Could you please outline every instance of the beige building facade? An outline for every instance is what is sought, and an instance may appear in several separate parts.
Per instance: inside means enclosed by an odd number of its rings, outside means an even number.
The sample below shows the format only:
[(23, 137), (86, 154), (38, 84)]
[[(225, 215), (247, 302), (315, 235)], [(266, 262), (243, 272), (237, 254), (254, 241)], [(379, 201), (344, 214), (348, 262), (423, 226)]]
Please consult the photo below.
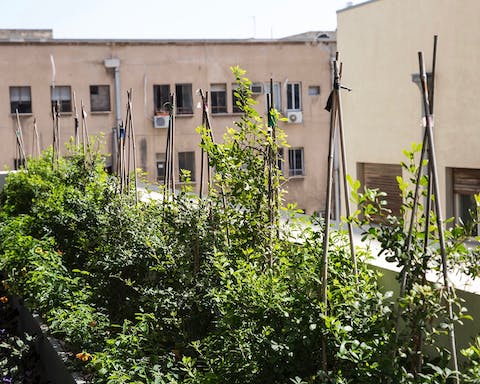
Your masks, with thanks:
[(434, 101), (434, 134), (441, 199), (444, 216), (465, 220), (469, 219), (468, 210), (474, 208), (473, 194), (480, 192), (480, 110), (479, 106), (480, 92), (480, 25), (478, 21), (480, 2), (476, 0), (374, 0), (338, 11), (337, 16), (338, 23), (337, 36), (338, 48), (343, 64), (343, 83), (352, 88), (352, 92), (344, 95), (344, 116), (350, 174), (372, 186), (384, 185), (390, 189), (390, 199), (395, 200), (395, 175), (401, 173), (399, 163), (405, 159), (402, 150), (411, 148), (411, 143), (421, 143), (423, 135), (422, 113), (423, 109), (419, 87), (414, 80), (419, 71), (418, 52), (423, 51), (427, 73), (432, 70), (432, 60), (434, 35), (438, 35)]
[(253, 83), (252, 88), (259, 112), (265, 116), (267, 94), (271, 77), (274, 82), (274, 95), (276, 107), (289, 121), (279, 123), (285, 131), (290, 146), (282, 151), (284, 175), (288, 178), (286, 201), (295, 202), (308, 213), (319, 212), (324, 210), (329, 113), (324, 108), (331, 86), (331, 58), (335, 50), (335, 33), (311, 33), (275, 40), (62, 40), (54, 39), (50, 30), (26, 31), (9, 30), (0, 32), (0, 65), (0, 166), (12, 169), (17, 165), (18, 153), (16, 147), (16, 109), (19, 112), (27, 155), (33, 152), (33, 121), (37, 122), (42, 150), (52, 144), (52, 101), (58, 101), (61, 109), (59, 122), (61, 141), (67, 141), (74, 135), (74, 92), (78, 111), (82, 102), (88, 115), (87, 122), (90, 135), (103, 134), (107, 152), (111, 154), (115, 150), (112, 146), (115, 129), (125, 117), (128, 90), (132, 88), (137, 150), (137, 165), (148, 173), (151, 182), (161, 181), (163, 177), (168, 120), (165, 116), (165, 103), (172, 92), (176, 97), (175, 167), (189, 169), (198, 192), (201, 158), (199, 145), (200, 139), (195, 129), (202, 123), (202, 110), (197, 107), (201, 100), (196, 90), (208, 91), (211, 123), (216, 138), (220, 140), (226, 127), (232, 127), (240, 115), (236, 109), (233, 95), (235, 79), (229, 67), (237, 65), (246, 70), (246, 75)]

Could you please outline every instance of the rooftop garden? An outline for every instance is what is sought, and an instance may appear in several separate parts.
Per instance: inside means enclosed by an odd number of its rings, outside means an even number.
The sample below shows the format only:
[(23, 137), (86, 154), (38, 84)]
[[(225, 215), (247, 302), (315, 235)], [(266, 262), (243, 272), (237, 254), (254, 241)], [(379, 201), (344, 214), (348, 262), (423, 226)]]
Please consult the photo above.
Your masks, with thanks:
[[(365, 237), (376, 239), (393, 264), (403, 267), (409, 260), (411, 273), (407, 277), (404, 295), (396, 299), (378, 284), (378, 274), (366, 263), (371, 256), (365, 249), (358, 249), (357, 274), (353, 272), (347, 236), (339, 230), (330, 232), (326, 306), (322, 299), (322, 273), (323, 221), (318, 216), (300, 220), (294, 207), (282, 207), (282, 176), (275, 157), (279, 146), (286, 145), (283, 133), (276, 127), (273, 135), (271, 123), (280, 117), (274, 111), (267, 125), (255, 110), (244, 71), (234, 69), (238, 84), (237, 95), (243, 115), (234, 128), (228, 129), (222, 143), (215, 143), (206, 126), (198, 128), (213, 173), (207, 196), (200, 198), (185, 188), (177, 194), (164, 190), (162, 200), (137, 199), (133, 186), (123, 189), (117, 177), (105, 173), (101, 154), (81, 146), (69, 148), (68, 156), (56, 158), (47, 150), (40, 159), (29, 159), (27, 170), (10, 174), (0, 199), (0, 267), (5, 300), (0, 300), (0, 311), (12, 297), (20, 297), (31, 310), (39, 313), (53, 335), (64, 341), (70, 351), (70, 370), (81, 371), (88, 382), (98, 384), (141, 383), (148, 384), (211, 383), (265, 384), (354, 383), (480, 383), (480, 338), (465, 347), (459, 373), (451, 368), (451, 348), (443, 341), (450, 330), (471, 320), (462, 300), (447, 293), (442, 284), (427, 281), (426, 272), (441, 269), (441, 256), (434, 238), (435, 223), (426, 235), (433, 237), (425, 253), (421, 226), (414, 230), (409, 259), (405, 248), (407, 236), (404, 219), (387, 215), (380, 191), (360, 190), (357, 182), (352, 181), (352, 197), (361, 209), (348, 219), (362, 229)], [(454, 225), (447, 233), (448, 264), (475, 278), (478, 274), (478, 249), (464, 246), (469, 229)], [(411, 180), (399, 180), (404, 198), (403, 214), (408, 217), (412, 201)], [(412, 148), (404, 167), (415, 174), (414, 159), (418, 148)], [(0, 366), (3, 382), (13, 377), (1, 359)], [(371, 225), (371, 217), (385, 216), (381, 224)], [(10, 343), (0, 332), (0, 350)], [(447, 314), (447, 300), (453, 306), (454, 319)]]

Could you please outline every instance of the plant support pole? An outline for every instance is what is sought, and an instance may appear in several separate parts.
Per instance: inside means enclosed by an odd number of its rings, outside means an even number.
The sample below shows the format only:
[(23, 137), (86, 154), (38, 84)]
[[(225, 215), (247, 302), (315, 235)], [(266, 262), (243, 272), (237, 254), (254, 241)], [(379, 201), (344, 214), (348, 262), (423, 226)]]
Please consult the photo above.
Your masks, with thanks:
[[(337, 65), (335, 68), (333, 89), (330, 98), (331, 96), (330, 115), (329, 148), (328, 153), (327, 182), (326, 199), (325, 218), (323, 240), (323, 245), (321, 285), (321, 299), (324, 306), (325, 315), (327, 313), (328, 301), (327, 292), (328, 270), (328, 248), (329, 240), (330, 218), (332, 194), (333, 174), (333, 161), (335, 137), (336, 105), (337, 99), (335, 94), (338, 92), (338, 88), (339, 78), (338, 80)], [(324, 336), (322, 336), (322, 368), (326, 373), (327, 369), (327, 354), (326, 347), (327, 343)]]
[(447, 306), (450, 323), (449, 333), (452, 361), (455, 372), (455, 383), (459, 384), (460, 380), (458, 374), (458, 365), (454, 324), (454, 318), (452, 306), (450, 299), (451, 289), (448, 276), (448, 271), (446, 250), (443, 226), (443, 220), (440, 202), (440, 197), (436, 159), (433, 136), (433, 117), (430, 111), (427, 82), (422, 52), (418, 52), (419, 59), (420, 79), (421, 83), (424, 109), (426, 116), (426, 125), (428, 140), (428, 144), (430, 151), (430, 158), (431, 162), (430, 167), (432, 179), (432, 183), (438, 230), (441, 256), (442, 258), (442, 268), (444, 284), (447, 294)]

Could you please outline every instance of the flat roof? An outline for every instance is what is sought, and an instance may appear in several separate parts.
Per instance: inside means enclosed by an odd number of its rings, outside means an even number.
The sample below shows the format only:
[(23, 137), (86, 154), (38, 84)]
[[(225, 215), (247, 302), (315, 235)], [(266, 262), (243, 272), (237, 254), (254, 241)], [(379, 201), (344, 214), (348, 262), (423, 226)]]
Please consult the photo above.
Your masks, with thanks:
[(269, 39), (244, 38), (240, 39), (222, 39), (218, 38), (212, 39), (126, 39), (72, 39), (68, 38), (62, 39), (53, 38), (52, 30), (44, 30), (0, 29), (0, 44), (23, 44), (27, 45), (34, 44), (99, 45), (186, 45), (209, 44), (277, 44), (294, 43), (317, 42), (323, 42), (328, 43), (336, 41), (336, 31), (312, 31), (281, 38)]
[(337, 13), (345, 12), (346, 11), (364, 6), (374, 2), (381, 1), (379, 0), (370, 0), (354, 5), (347, 6), (344, 8), (337, 10)]

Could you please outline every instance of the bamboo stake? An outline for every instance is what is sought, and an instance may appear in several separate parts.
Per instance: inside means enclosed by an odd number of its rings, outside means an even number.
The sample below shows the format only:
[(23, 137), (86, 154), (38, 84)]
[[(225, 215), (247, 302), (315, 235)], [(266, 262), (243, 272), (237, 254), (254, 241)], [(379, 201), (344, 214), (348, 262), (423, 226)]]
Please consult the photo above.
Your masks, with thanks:
[[(417, 171), (412, 211), (410, 219), (409, 227), (406, 244), (406, 253), (408, 257), (407, 261), (403, 269), (400, 290), (400, 298), (404, 298), (405, 294), (406, 286), (411, 266), (411, 257), (410, 250), (412, 241), (414, 225), (416, 221), (420, 195), (420, 183), (422, 174), (423, 162), (427, 158), (427, 178), (428, 180), (425, 213), (424, 236), (423, 252), (426, 256), (429, 240), (430, 215), (431, 211), (432, 185), (431, 152), (429, 147), (428, 136), (428, 131), (425, 127), (423, 138), (419, 166)], [(434, 40), (431, 83), (431, 92), (428, 93), (429, 101), (429, 114), (433, 116), (433, 108), (436, 62), (436, 57), (438, 36), (434, 35)], [(418, 349), (421, 350), (423, 345), (423, 339), (420, 331), (418, 345)], [(401, 312), (399, 308), (397, 315), (396, 328), (398, 331)], [(427, 258), (424, 255), (423, 266), (424, 271), (426, 271), (428, 264)], [(420, 356), (417, 365), (417, 370), (421, 371), (422, 361)], [(422, 277), (422, 282), (426, 283), (426, 272)], [(427, 110), (424, 114), (427, 115)], [(398, 332), (396, 337), (398, 338)]]
[(21, 124), (18, 109), (16, 109), (16, 114), (17, 128), (15, 131), (17, 146), (19, 154), (18, 159), (19, 157), (19, 163), (24, 165), (24, 169), (28, 170), (27, 160), (26, 155), (23, 137), (22, 125)]
[(167, 131), (166, 145), (165, 154), (164, 182), (165, 192), (166, 194), (170, 189), (170, 157), (170, 153), (171, 131), (171, 111), (169, 111), (169, 121)]
[(132, 94), (133, 90), (131, 88), (129, 94), (128, 100), (129, 98), (130, 119), (129, 124), (130, 126), (131, 138), (133, 161), (134, 182), (135, 194), (135, 203), (138, 204), (138, 179), (137, 174), (136, 151), (136, 147), (135, 132), (133, 120), (133, 113)]
[(51, 108), (52, 114), (52, 167), (53, 167), (55, 163), (56, 149), (56, 131), (55, 126), (57, 118), (57, 107), (56, 103), (52, 104)]
[(172, 93), (170, 99), (171, 107), (170, 111), (171, 117), (170, 119), (171, 123), (171, 140), (170, 153), (170, 157), (171, 163), (170, 161), (171, 170), (170, 174), (171, 180), (171, 186), (174, 197), (175, 191), (175, 136), (175, 95), (176, 94)]
[[(208, 108), (208, 92), (204, 95), (202, 90), (200, 88), (199, 92), (202, 102), (202, 126), (207, 128)], [(202, 146), (201, 151), (201, 158), (200, 181), (200, 185), (199, 196), (201, 200), (203, 196), (204, 178), (204, 167), (205, 169), (204, 160), (207, 155), (207, 167), (209, 167), (208, 160), (208, 154), (206, 155), (204, 150)], [(208, 192), (209, 184), (207, 179), (207, 190)]]
[[(434, 113), (434, 102), (436, 74), (436, 66), (437, 48), (438, 36), (434, 35), (433, 55), (432, 62), (431, 90), (429, 94), (429, 100), (430, 114), (433, 115)], [(432, 180), (430, 176), (428, 178), (427, 200), (426, 211), (425, 227), (424, 248), (424, 252), (426, 252), (428, 246), (429, 238), (430, 215), (431, 207), (432, 185)], [(428, 146), (427, 148), (428, 160), (428, 165), (429, 175), (431, 174), (430, 163), (430, 154)]]
[[(341, 94), (338, 88), (336, 94), (337, 100), (337, 104), (336, 102), (338, 119), (339, 137), (342, 165), (345, 206), (347, 218), (351, 217), (350, 203), (348, 190), (347, 173), (347, 166), (346, 151), (344, 143), (345, 142), (343, 126), (343, 114), (342, 109)], [(350, 221), (347, 224), (349, 237), (350, 249), (352, 262), (353, 266), (353, 269), (356, 279), (358, 274), (357, 269), (357, 263), (354, 244), (353, 237), (353, 227)], [(340, 68), (338, 71), (338, 79), (341, 80), (342, 72), (342, 64), (340, 64)], [(337, 60), (333, 65), (338, 66)]]
[(74, 119), (74, 142), (76, 148), (79, 144), (79, 121), (77, 108), (76, 95), (75, 91), (73, 91), (73, 95)]
[[(342, 89), (351, 90), (341, 85), (342, 65), (338, 63), (339, 56), (337, 51), (333, 66), (333, 87), (326, 108), (331, 113), (330, 118), (330, 128), (328, 157), (327, 178), (326, 204), (325, 213), (325, 225), (323, 237), (322, 271), (321, 282), (321, 296), (325, 309), (325, 314), (327, 314), (328, 308), (328, 263), (329, 237), (332, 196), (334, 156), (336, 137), (337, 118), (338, 120), (338, 125), (343, 177), (345, 205), (347, 217), (350, 217), (350, 210), (347, 177), (347, 169), (346, 152), (344, 143), (343, 122), (343, 118), (340, 91)], [(351, 223), (348, 223), (348, 227), (351, 257), (355, 276), (357, 279), (357, 266), (353, 238), (353, 228)], [(327, 345), (326, 338), (322, 336), (322, 367), (325, 372), (328, 367), (327, 354)]]
[(442, 213), (440, 203), (440, 195), (438, 181), (438, 177), (433, 135), (433, 116), (430, 111), (427, 82), (422, 52), (418, 52), (419, 59), (420, 77), (422, 88), (422, 93), (425, 115), (426, 113), (426, 126), (428, 133), (428, 144), (430, 149), (431, 171), (433, 189), (439, 239), (442, 262), (442, 268), (444, 284), (447, 294), (447, 307), (449, 319), (451, 323), (449, 331), (451, 352), (453, 366), (455, 371), (455, 383), (460, 384), (460, 379), (458, 375), (458, 365), (456, 345), (453, 309), (450, 299), (451, 293), (452, 295), (448, 274), (447, 258), (444, 234)]
[(277, 125), (275, 113), (274, 98), (274, 85), (273, 78), (270, 78), (270, 93), (267, 97), (267, 120), (271, 138), (271, 144), (268, 144), (267, 151), (268, 188), (268, 199), (269, 221), (270, 226), (269, 230), (270, 244), (270, 266), (273, 266), (273, 261), (272, 246), (275, 235), (278, 235), (278, 210), (279, 206), (278, 197), (278, 188), (277, 183), (274, 187), (274, 178), (278, 177), (275, 164), (277, 157), (276, 132)]
[[(328, 252), (330, 223), (330, 216), (332, 195), (333, 173), (333, 162), (335, 133), (335, 125), (337, 109), (336, 105), (337, 99), (335, 95), (338, 91), (339, 81), (337, 67), (335, 64), (334, 69), (334, 81), (331, 95), (330, 118), (329, 148), (328, 153), (326, 203), (323, 242), (322, 268), (321, 283), (321, 299), (324, 306), (325, 315), (327, 315), (328, 303), (327, 289), (328, 275)], [(325, 336), (322, 336), (322, 368), (326, 373), (328, 368), (327, 349), (327, 345)], [(335, 59), (338, 60), (338, 52)]]
[[(210, 119), (208, 112), (208, 103), (207, 108), (205, 112), (205, 121), (207, 130), (211, 139), (212, 143), (215, 143), (215, 140), (212, 129)], [(213, 186), (212, 177), (212, 171), (210, 166), (207, 166), (207, 172), (208, 188), (209, 192)], [(226, 209), (227, 203), (225, 191), (223, 185), (220, 188), (222, 199), (222, 204), (225, 211)], [(231, 246), (230, 235), (230, 231), (228, 223), (225, 227), (226, 232), (226, 236), (227, 246), (229, 247)], [(203, 100), (208, 100), (208, 91), (204, 97), (201, 89), (200, 92)], [(208, 153), (207, 158), (208, 160)]]
[(59, 125), (60, 117), (60, 104), (58, 100), (57, 99), (55, 110), (56, 114), (55, 123), (54, 127), (55, 131), (56, 159), (55, 159), (57, 162), (60, 156), (60, 123)]
[(35, 147), (37, 151), (37, 157), (40, 157), (41, 153), (40, 143), (38, 130), (37, 127), (36, 118), (34, 118), (33, 125), (33, 137), (32, 152), (32, 156), (34, 152)]
[(127, 91), (127, 96), (126, 115), (124, 124), (125, 128), (125, 139), (124, 143), (125, 149), (125, 185), (127, 189), (127, 194), (130, 194), (130, 181), (131, 159), (131, 137), (130, 122), (131, 118), (130, 113), (131, 115), (130, 102), (130, 93), (131, 92)]

